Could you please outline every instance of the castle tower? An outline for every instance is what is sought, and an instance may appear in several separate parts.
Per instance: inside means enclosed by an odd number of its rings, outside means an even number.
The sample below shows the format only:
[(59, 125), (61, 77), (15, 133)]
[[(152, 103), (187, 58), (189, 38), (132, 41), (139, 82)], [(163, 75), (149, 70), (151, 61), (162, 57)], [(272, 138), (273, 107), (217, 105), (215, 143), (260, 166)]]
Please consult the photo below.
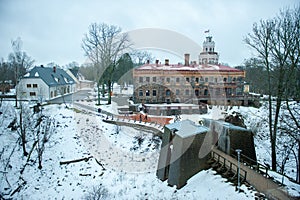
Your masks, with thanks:
[(219, 56), (217, 52), (215, 52), (215, 43), (212, 39), (212, 36), (207, 36), (205, 41), (203, 43), (203, 49), (199, 56), (199, 64), (218, 64), (218, 62)]

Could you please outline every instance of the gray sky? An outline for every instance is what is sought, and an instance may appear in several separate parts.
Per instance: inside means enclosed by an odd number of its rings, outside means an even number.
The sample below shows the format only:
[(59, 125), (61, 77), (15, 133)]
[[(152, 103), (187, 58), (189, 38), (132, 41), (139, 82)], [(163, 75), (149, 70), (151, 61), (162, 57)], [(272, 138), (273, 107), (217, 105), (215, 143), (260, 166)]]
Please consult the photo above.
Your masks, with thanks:
[[(201, 46), (205, 38), (204, 31), (209, 29), (216, 43), (216, 50), (220, 55), (220, 62), (227, 63), (233, 66), (242, 64), (245, 58), (249, 58), (251, 54), (250, 50), (242, 40), (251, 31), (253, 23), (257, 22), (261, 19), (268, 19), (276, 16), (282, 8), (291, 7), (295, 6), (299, 0), (213, 0), (209, 1), (197, 0), (153, 0), (149, 1), (137, 0), (109, 0), (111, 1), (96, 0), (0, 0), (0, 58), (7, 60), (8, 54), (12, 51), (11, 46), (11, 40), (21, 36), (23, 43), (23, 50), (36, 60), (36, 65), (45, 64), (52, 62), (62, 65), (75, 61), (81, 64), (85, 62), (84, 53), (81, 48), (81, 43), (83, 36), (88, 30), (88, 26), (94, 22), (104, 23), (116, 25), (121, 27), (123, 31), (131, 31), (137, 29), (147, 28), (166, 29), (179, 33), (189, 38)], [(175, 63), (171, 58), (170, 63)], [(195, 57), (198, 55), (191, 55)]]

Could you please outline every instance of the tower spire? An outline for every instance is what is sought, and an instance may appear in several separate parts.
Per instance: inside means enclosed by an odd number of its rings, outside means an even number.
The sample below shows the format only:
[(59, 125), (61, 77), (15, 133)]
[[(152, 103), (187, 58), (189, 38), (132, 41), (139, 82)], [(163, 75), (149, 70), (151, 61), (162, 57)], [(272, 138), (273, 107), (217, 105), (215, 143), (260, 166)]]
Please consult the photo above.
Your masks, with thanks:
[[(218, 62), (219, 56), (217, 52), (215, 52), (215, 43), (212, 39), (212, 36), (207, 35), (206, 38), (206, 39), (203, 43), (203, 47), (202, 51), (199, 56), (199, 63), (202, 64), (218, 64)], [(209, 33), (209, 29), (208, 32), (206, 30), (205, 33)]]

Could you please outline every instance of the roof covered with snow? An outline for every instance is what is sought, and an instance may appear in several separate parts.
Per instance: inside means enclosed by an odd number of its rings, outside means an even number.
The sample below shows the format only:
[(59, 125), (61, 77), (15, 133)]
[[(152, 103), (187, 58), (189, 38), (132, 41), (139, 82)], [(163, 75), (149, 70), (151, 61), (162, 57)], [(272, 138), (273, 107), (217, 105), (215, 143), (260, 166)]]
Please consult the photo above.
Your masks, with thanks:
[(68, 74), (62, 69), (58, 68), (54, 68), (39, 66), (40, 67), (35, 66), (30, 72), (23, 77), (26, 78), (41, 78), (48, 86), (67, 85), (74, 84), (75, 82), (72, 77)]
[(166, 125), (166, 129), (167, 128), (170, 130), (174, 130), (176, 135), (181, 136), (179, 137), (185, 138), (193, 136), (197, 134), (205, 133), (208, 132), (209, 128), (199, 125), (195, 124), (193, 121), (186, 119), (188, 120), (185, 120), (181, 121)]
[(241, 70), (227, 66), (218, 64), (219, 65), (211, 64), (203, 64), (201, 65), (195, 64), (187, 66), (186, 66), (182, 64), (173, 64), (169, 65), (161, 64), (145, 64), (141, 66), (136, 68), (135, 70), (164, 70), (183, 71), (213, 71), (238, 72), (242, 72)]
[(249, 132), (251, 131), (247, 129), (239, 126), (234, 125), (230, 123), (226, 122), (222, 120), (215, 120), (206, 118), (202, 119), (207, 122), (204, 123), (208, 126), (213, 122), (213, 123), (218, 124), (229, 129), (235, 130), (239, 130), (245, 132)]

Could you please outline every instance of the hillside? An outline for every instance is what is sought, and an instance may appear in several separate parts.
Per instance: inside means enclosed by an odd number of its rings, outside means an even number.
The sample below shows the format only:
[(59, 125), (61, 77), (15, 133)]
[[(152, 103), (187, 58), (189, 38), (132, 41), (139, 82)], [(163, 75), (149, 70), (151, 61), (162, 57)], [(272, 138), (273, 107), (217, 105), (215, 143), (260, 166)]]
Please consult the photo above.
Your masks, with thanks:
[[(1, 125), (0, 146), (1, 152), (0, 194), (5, 198), (12, 197), (18, 199), (22, 198), (27, 199), (82, 199), (94, 194), (94, 191), (100, 191), (103, 199), (230, 199), (254, 199), (254, 191), (242, 186), (244, 193), (237, 193), (231, 184), (211, 170), (203, 171), (191, 178), (186, 186), (180, 190), (167, 186), (167, 182), (162, 182), (156, 178), (155, 173), (157, 162), (160, 142), (155, 138), (134, 129), (121, 127), (120, 129), (113, 125), (107, 124), (101, 121), (101, 117), (92, 114), (80, 112), (68, 109), (61, 105), (44, 106), (43, 114), (55, 119), (55, 129), (45, 147), (43, 158), (43, 168), (38, 170), (37, 159), (37, 152), (33, 151), (30, 159), (22, 175), (20, 171), (26, 163), (26, 157), (22, 157), (22, 148), (17, 142), (18, 135), (16, 131), (11, 131), (7, 127), (14, 117), (16, 110), (12, 105), (3, 103), (1, 109), (3, 113), (0, 117)], [(86, 162), (79, 162), (63, 165), (59, 162), (89, 157), (94, 156)], [(30, 148), (34, 137), (28, 137), (27, 147)], [(137, 138), (142, 136), (143, 141), (138, 145)]]

